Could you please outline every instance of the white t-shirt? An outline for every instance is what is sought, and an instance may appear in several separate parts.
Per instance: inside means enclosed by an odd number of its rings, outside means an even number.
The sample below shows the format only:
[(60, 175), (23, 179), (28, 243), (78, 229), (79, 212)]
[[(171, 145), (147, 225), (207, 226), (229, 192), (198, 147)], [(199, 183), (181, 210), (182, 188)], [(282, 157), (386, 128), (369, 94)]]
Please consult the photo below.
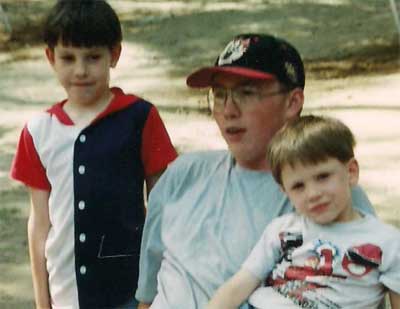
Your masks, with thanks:
[(262, 287), (256, 290), (250, 298), (249, 303), (258, 308), (377, 308), (383, 297), (386, 287), (400, 294), (400, 231), (391, 226), (381, 222), (373, 216), (366, 215), (361, 219), (345, 223), (337, 223), (329, 225), (319, 225), (303, 216), (293, 213), (281, 217), (274, 220), (268, 225), (259, 241), (242, 267), (249, 271), (261, 280), (267, 279), (267, 287)]

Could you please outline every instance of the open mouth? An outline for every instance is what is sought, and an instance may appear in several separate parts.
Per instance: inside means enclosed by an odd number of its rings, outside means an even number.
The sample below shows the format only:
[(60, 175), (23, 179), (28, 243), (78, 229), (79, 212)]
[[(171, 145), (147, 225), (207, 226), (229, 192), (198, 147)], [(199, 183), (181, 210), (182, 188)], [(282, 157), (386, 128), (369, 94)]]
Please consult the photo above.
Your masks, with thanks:
[(243, 133), (245, 132), (245, 129), (241, 128), (233, 127), (228, 127), (230, 128), (226, 128), (225, 131), (228, 134), (233, 135)]
[(241, 141), (243, 135), (245, 134), (246, 130), (242, 128), (236, 127), (229, 127), (225, 129), (225, 135), (224, 133), (225, 139), (229, 142), (237, 142)]

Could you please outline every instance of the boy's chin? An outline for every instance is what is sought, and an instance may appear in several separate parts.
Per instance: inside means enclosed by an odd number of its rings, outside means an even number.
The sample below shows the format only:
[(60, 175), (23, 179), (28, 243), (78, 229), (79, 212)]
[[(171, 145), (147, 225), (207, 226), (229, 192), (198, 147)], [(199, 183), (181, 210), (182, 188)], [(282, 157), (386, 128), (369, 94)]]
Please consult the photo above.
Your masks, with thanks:
[(68, 101), (74, 104), (74, 105), (85, 106), (95, 105), (102, 102), (102, 96), (97, 94), (94, 90), (88, 89), (84, 90), (81, 90), (70, 92), (68, 96)]
[(321, 225), (328, 225), (339, 222), (336, 219), (336, 218), (329, 216), (320, 216), (316, 217), (310, 217), (311, 220), (315, 223)]

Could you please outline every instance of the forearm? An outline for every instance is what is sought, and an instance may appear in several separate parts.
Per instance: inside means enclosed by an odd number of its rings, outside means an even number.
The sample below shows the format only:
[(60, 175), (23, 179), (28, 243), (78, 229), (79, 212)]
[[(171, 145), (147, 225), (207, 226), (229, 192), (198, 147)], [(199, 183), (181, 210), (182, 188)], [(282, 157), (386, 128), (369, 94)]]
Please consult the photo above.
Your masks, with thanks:
[(212, 298), (207, 307), (207, 309), (235, 309), (239, 307), (242, 303), (246, 301), (255, 288), (260, 284), (260, 280), (259, 280), (249, 272), (242, 269), (230, 279), (226, 283), (220, 287)]
[(39, 308), (51, 308), (48, 280), (48, 275), (46, 267), (45, 249), (45, 245), (49, 229), (49, 226), (41, 224), (34, 215), (31, 215), (28, 221), (28, 233), (29, 249), (31, 265), (32, 276), (36, 307)]
[(224, 285), (219, 289), (218, 289), (216, 293), (208, 304), (207, 309), (236, 309), (247, 299), (247, 295), (243, 296), (239, 288), (233, 286), (229, 284), (228, 285)]
[(31, 208), (28, 223), (28, 234), (29, 250), (33, 283), (36, 308), (40, 309), (51, 308), (51, 300), (49, 291), (48, 274), (46, 266), (45, 249), (46, 242), (50, 228), (49, 210), (48, 206), (49, 192), (31, 188), (30, 192), (31, 196)]
[(389, 296), (391, 307), (393, 309), (400, 309), (400, 294), (393, 291), (389, 291)]

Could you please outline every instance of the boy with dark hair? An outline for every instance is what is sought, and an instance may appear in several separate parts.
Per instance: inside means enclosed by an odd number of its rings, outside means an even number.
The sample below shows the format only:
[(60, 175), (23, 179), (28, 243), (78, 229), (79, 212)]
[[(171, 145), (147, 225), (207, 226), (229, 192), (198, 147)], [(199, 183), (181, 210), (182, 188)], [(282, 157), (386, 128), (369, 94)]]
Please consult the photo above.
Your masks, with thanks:
[[(359, 168), (353, 152), (355, 141), (353, 135), (347, 126), (337, 120), (314, 116), (304, 116), (292, 122), (276, 134), (269, 145), (268, 158), (273, 176), (288, 196), (298, 213), (288, 214), (274, 220), (268, 225), (259, 241), (239, 271), (218, 290), (206, 308), (236, 308), (251, 296), (249, 302), (256, 308), (377, 308), (382, 301), (386, 288), (389, 292), (392, 308), (400, 308), (400, 232), (370, 215), (363, 214), (352, 206), (351, 187), (358, 182)], [(268, 286), (257, 288), (266, 277)]]
[(63, 0), (57, 2), (50, 12), (44, 26), (44, 40), (47, 44), (46, 56), (68, 98), (53, 106), (27, 123), (22, 132), (11, 170), (11, 176), (29, 186), (31, 201), (31, 210), (28, 223), (28, 236), (36, 307), (41, 308), (119, 308), (128, 304), (131, 308), (135, 308), (134, 294), (137, 286), (140, 243), (145, 214), (143, 190), (144, 182), (149, 193), (163, 171), (177, 155), (155, 106), (134, 95), (125, 94), (120, 88), (109, 88), (110, 68), (116, 67), (121, 51), (122, 32), (118, 17), (108, 3), (102, 0)]

